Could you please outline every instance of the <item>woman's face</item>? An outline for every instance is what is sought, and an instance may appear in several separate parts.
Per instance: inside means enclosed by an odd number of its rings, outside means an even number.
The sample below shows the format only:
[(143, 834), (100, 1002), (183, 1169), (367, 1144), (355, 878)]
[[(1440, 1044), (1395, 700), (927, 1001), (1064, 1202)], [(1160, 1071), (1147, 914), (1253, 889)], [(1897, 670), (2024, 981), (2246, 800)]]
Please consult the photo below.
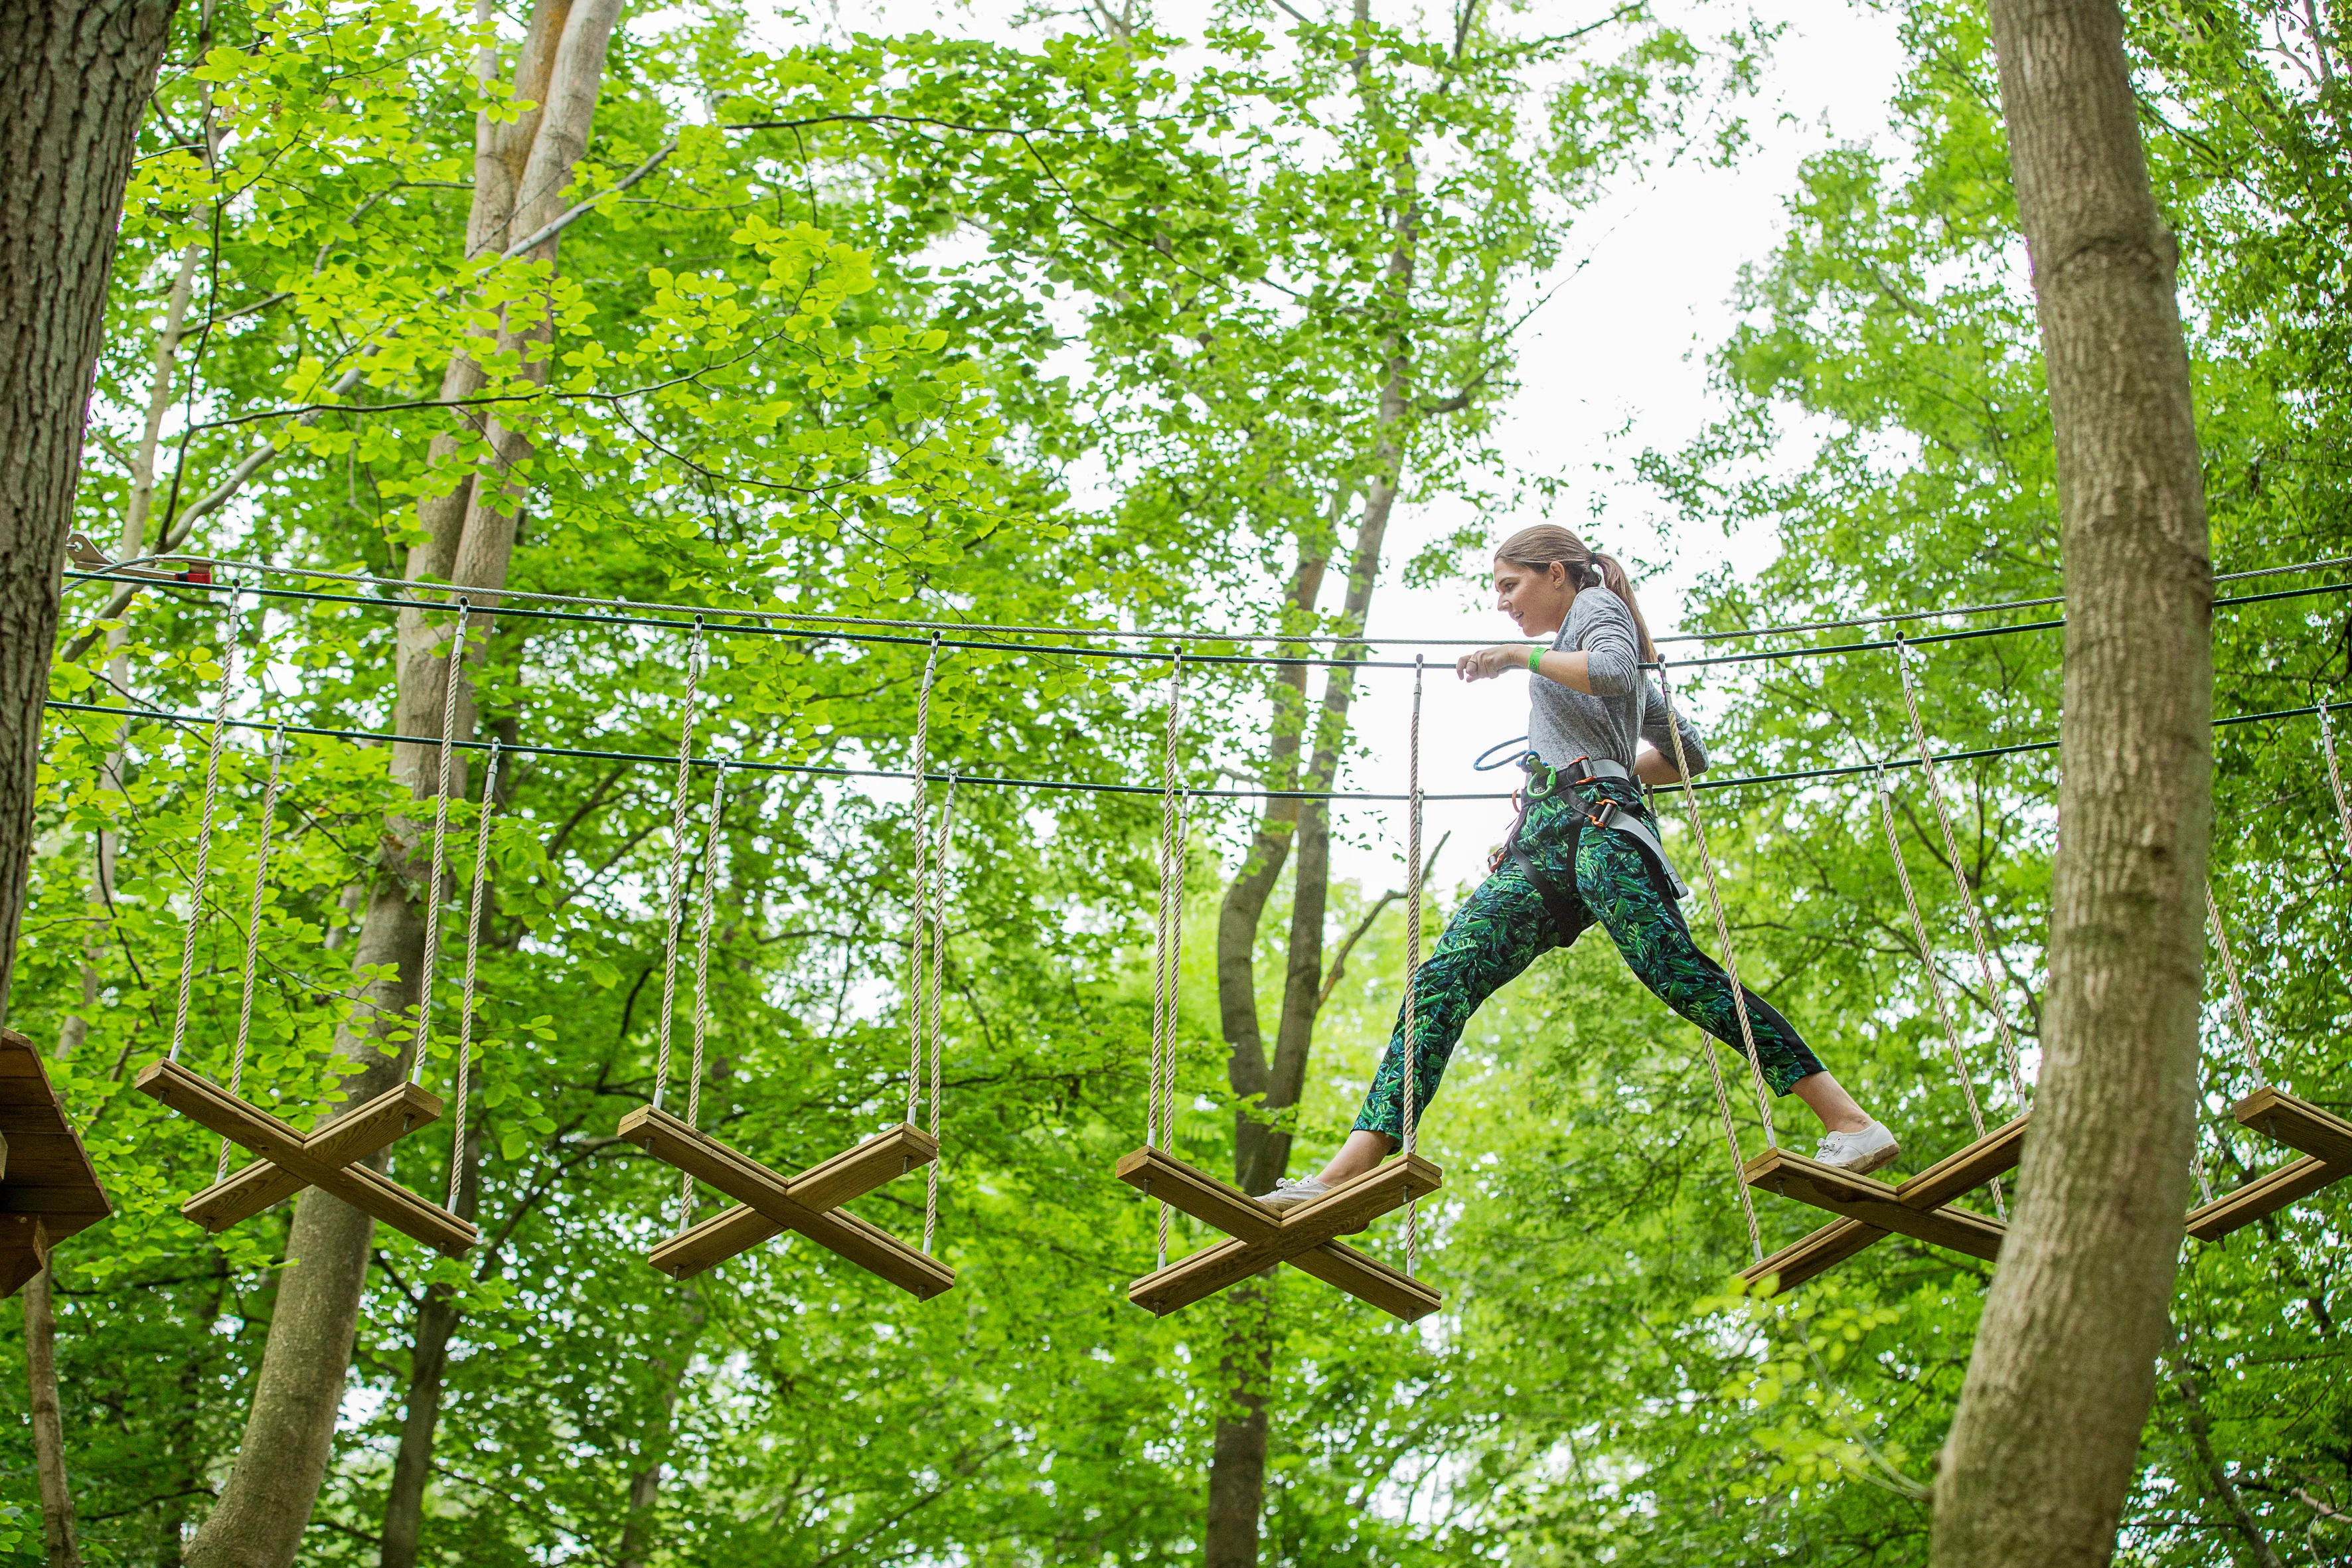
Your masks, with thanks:
[(1498, 607), (1517, 624), (1522, 633), (1530, 637), (1549, 637), (1561, 628), (1577, 591), (1564, 564), (1553, 562), (1548, 568), (1524, 565), (1497, 558), (1493, 568)]

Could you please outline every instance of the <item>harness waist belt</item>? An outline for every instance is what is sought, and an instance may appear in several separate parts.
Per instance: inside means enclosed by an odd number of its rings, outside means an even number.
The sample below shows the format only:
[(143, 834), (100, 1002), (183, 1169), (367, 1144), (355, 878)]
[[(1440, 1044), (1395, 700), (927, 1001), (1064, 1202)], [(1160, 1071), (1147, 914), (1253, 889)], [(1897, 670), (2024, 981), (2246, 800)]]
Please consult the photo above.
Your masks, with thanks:
[[(1661, 842), (1649, 826), (1622, 809), (1616, 801), (1603, 797), (1597, 811), (1586, 814), (1590, 825), (1622, 832), (1642, 845), (1654, 859), (1675, 897), (1683, 897), (1688, 890), (1673, 868)], [(1637, 782), (1632, 771), (1612, 760), (1586, 756), (1576, 759), (1567, 769), (1546, 766), (1556, 786), (1576, 787), (1597, 779)], [(1522, 862), (1531, 873), (1531, 863)]]

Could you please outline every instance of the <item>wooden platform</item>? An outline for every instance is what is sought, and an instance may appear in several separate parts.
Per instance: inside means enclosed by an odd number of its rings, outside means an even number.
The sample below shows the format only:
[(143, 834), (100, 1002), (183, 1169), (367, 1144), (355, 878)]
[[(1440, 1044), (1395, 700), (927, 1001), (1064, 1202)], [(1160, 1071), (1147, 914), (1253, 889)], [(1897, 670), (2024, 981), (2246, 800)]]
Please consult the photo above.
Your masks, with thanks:
[(618, 1126), (618, 1136), (735, 1199), (738, 1204), (672, 1237), (653, 1249), (648, 1261), (675, 1279), (690, 1277), (789, 1229), (799, 1234), (924, 1300), (953, 1287), (952, 1268), (839, 1206), (936, 1158), (938, 1141), (911, 1124), (902, 1123), (795, 1176), (786, 1178), (657, 1107), (647, 1106), (628, 1113)]
[(1790, 1289), (1895, 1233), (1989, 1260), (1997, 1257), (2006, 1228), (1996, 1220), (1950, 1205), (1959, 1197), (2017, 1166), (2031, 1112), (1990, 1132), (1898, 1185), (1839, 1171), (1782, 1149), (1773, 1149), (1748, 1163), (1743, 1173), (1748, 1185), (1780, 1193), (1841, 1216), (1741, 1272), (1751, 1284), (1776, 1278), (1775, 1291)]
[(1216, 1228), (1230, 1237), (1131, 1282), (1129, 1301), (1160, 1316), (1181, 1309), (1284, 1261), (1408, 1322), (1426, 1315), (1443, 1303), (1440, 1292), (1334, 1238), (1362, 1230), (1372, 1219), (1442, 1188), (1442, 1170), (1415, 1154), (1391, 1161), (1279, 1218), (1257, 1200), (1160, 1150), (1147, 1146), (1121, 1158), (1116, 1171), (1120, 1179)]
[(404, 1084), (354, 1109), (307, 1135), (168, 1058), (151, 1065), (134, 1079), (135, 1088), (256, 1154), (256, 1162), (183, 1204), (182, 1214), (214, 1233), (313, 1185), (449, 1257), (462, 1256), (477, 1243), (474, 1226), (357, 1162), (442, 1114), (442, 1101), (415, 1085)]
[(37, 1051), (26, 1036), (0, 1028), (0, 1299), (14, 1294), (45, 1268), (53, 1245), (110, 1215), (110, 1206), (78, 1134), (67, 1121)]
[(2266, 1085), (2233, 1108), (2237, 1121), (2303, 1152), (2302, 1157), (2259, 1175), (2228, 1194), (2191, 1210), (2185, 1222), (2188, 1235), (2210, 1243), (2352, 1174), (2352, 1122)]

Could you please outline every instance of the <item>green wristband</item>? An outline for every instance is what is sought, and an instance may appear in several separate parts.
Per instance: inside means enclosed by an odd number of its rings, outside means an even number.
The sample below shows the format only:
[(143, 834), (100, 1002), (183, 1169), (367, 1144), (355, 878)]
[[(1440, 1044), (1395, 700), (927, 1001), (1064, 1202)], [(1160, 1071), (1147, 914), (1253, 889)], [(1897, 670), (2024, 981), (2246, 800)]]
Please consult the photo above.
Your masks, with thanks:
[(1530, 649), (1528, 659), (1528, 668), (1531, 672), (1540, 674), (1540, 660), (1547, 649), (1539, 646)]

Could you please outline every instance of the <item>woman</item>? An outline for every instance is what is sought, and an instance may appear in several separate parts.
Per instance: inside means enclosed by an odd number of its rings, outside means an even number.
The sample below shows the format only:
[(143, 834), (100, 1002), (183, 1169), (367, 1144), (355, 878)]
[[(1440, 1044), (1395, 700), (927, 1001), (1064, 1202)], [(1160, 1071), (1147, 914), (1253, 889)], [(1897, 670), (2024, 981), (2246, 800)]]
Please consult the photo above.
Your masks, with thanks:
[[(1538, 525), (1512, 535), (1496, 550), (1494, 576), (1499, 606), (1529, 636), (1550, 638), (1549, 647), (1503, 644), (1463, 656), (1456, 673), (1467, 682), (1532, 671), (1526, 805), (1492, 873), (1452, 919), (1415, 980), (1417, 1106), (1427, 1107), (1471, 1014), (1544, 951), (1569, 944), (1597, 921), (1640, 979), (1671, 1007), (1735, 1049), (1744, 1048), (1730, 984), (1723, 969), (1697, 947), (1675, 901), (1684, 890), (1666, 864), (1639, 785), (1680, 782), (1664, 701), (1638, 665), (1657, 658), (1622, 567), (1563, 528)], [(1743, 987), (1746, 1010), (1765, 1079), (1778, 1094), (1794, 1094), (1820, 1117), (1826, 1129), (1815, 1158), (1853, 1173), (1877, 1170), (1900, 1152), (1892, 1132), (1859, 1108), (1779, 1012)], [(1318, 1176), (1283, 1182), (1263, 1201), (1285, 1212), (1370, 1170), (1400, 1146), (1402, 1128), (1403, 1013), (1349, 1138)], [(1695, 773), (1707, 765), (1699, 736), (1677, 713), (1681, 756)]]

